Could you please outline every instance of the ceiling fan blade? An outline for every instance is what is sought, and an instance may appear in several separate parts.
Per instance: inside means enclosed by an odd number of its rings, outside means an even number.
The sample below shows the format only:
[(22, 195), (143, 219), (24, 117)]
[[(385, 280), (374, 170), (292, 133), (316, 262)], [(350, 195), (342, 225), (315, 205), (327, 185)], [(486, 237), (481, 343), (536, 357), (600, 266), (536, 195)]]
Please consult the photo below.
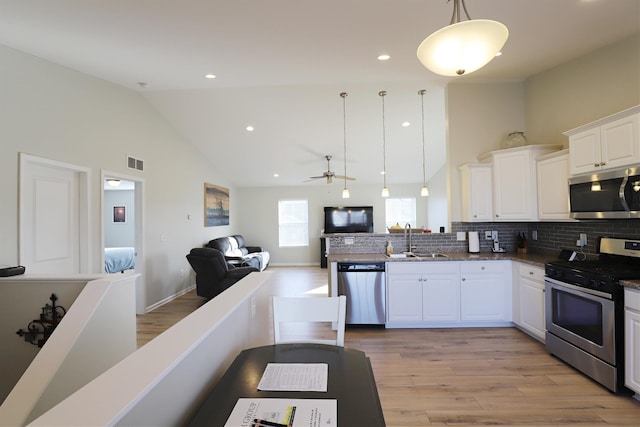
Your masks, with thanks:
[(345, 180), (356, 180), (356, 178), (345, 176), (341, 176), (338, 175), (334, 176), (334, 178), (343, 180), (347, 179)]
[(310, 179), (320, 179), (328, 177), (326, 175), (322, 175), (320, 176), (314, 176), (308, 178)]

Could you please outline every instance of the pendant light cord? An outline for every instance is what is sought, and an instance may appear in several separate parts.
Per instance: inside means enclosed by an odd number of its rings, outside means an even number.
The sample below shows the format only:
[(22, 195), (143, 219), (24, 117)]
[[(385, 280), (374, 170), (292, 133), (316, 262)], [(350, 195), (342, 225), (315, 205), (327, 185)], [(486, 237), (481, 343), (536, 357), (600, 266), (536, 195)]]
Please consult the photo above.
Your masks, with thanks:
[(386, 91), (379, 91), (379, 95), (382, 99), (382, 122), (383, 144), (383, 185), (385, 188), (387, 187), (386, 182), (386, 142), (385, 119), (385, 113), (384, 96), (386, 95)]
[(423, 186), (426, 186), (426, 177), (425, 156), (426, 152), (425, 151), (425, 124), (424, 101), (424, 95), (427, 91), (423, 89), (418, 92), (420, 94), (421, 98), (422, 125), (422, 160), (423, 182)]
[(346, 190), (347, 184), (347, 175), (346, 164), (347, 160), (346, 155), (346, 96), (348, 96), (347, 92), (339, 93), (343, 100), (343, 147), (344, 169), (344, 185)]

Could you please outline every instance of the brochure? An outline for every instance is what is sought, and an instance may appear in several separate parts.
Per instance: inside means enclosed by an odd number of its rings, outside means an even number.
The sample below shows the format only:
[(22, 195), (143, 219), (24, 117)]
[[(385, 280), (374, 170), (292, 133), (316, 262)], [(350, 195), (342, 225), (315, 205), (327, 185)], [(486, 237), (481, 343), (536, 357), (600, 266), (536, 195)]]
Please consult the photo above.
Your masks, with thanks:
[(267, 391), (310, 391), (327, 392), (328, 364), (324, 363), (269, 363), (266, 368), (258, 385), (258, 390)]
[(337, 399), (317, 399), (239, 398), (224, 427), (337, 427)]

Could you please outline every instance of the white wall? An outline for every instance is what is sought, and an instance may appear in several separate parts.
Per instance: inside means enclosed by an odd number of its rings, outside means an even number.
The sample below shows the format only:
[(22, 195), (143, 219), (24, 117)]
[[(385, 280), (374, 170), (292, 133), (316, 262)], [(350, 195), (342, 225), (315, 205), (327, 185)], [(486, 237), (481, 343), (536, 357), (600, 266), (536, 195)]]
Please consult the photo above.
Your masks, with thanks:
[(520, 82), (513, 83), (477, 84), (458, 83), (449, 85), (447, 89), (448, 147), (450, 190), (450, 211), (451, 221), (461, 221), (461, 190), (459, 166), (466, 163), (478, 163), (477, 156), (492, 150), (500, 149), (502, 141), (512, 131), (525, 131), (525, 118), (524, 85)]
[(270, 277), (271, 273), (267, 271), (260, 273), (252, 273), (210, 301), (37, 419), (30, 426), (102, 426), (111, 425), (134, 426), (178, 426), (187, 424), (209, 392), (241, 350), (273, 343), (271, 300), (273, 293)]
[[(104, 193), (104, 200), (103, 213), (105, 221), (104, 224), (104, 244), (106, 248), (115, 247), (135, 247), (135, 215), (134, 190), (106, 190)], [(113, 222), (113, 208), (116, 206), (125, 206), (125, 222)]]
[[(231, 199), (231, 226), (205, 228), (203, 214), (203, 182), (231, 187), (230, 182), (218, 174), (189, 143), (170, 126), (138, 93), (74, 71), (0, 45), (0, 67), (2, 71), (0, 90), (3, 108), (0, 117), (0, 178), (3, 183), (0, 193), (3, 203), (0, 213), (0, 233), (3, 243), (0, 247), (0, 264), (18, 265), (18, 153), (22, 152), (87, 167), (92, 170), (91, 196), (92, 242), (91, 264), (94, 272), (101, 272), (99, 243), (102, 209), (99, 196), (102, 191), (100, 169), (145, 178), (145, 270), (147, 304), (151, 306), (191, 286), (190, 269), (185, 257), (189, 250), (213, 238), (233, 233), (237, 221), (233, 216), (238, 210)], [(145, 172), (126, 169), (126, 156), (132, 156), (145, 161)]]
[(635, 35), (527, 79), (525, 86), (527, 136), (535, 143), (556, 144), (568, 145), (568, 139), (562, 133), (571, 129), (636, 105), (640, 104), (640, 33)]
[[(238, 221), (241, 225), (240, 229), (248, 245), (262, 246), (271, 253), (271, 264), (302, 265), (320, 265), (320, 237), (324, 224), (324, 206), (374, 206), (374, 232), (385, 233), (385, 199), (380, 196), (382, 185), (382, 179), (379, 185), (366, 185), (348, 184), (351, 198), (342, 200), (342, 190), (345, 184), (336, 181), (332, 184), (309, 184), (308, 186), (282, 187), (239, 188), (237, 193), (238, 203)], [(308, 200), (309, 216), (309, 247), (283, 248), (278, 247), (278, 200)], [(428, 210), (431, 197), (424, 198), (419, 195), (423, 183), (388, 185), (391, 197), (416, 197), (417, 225), (420, 227), (429, 223)]]

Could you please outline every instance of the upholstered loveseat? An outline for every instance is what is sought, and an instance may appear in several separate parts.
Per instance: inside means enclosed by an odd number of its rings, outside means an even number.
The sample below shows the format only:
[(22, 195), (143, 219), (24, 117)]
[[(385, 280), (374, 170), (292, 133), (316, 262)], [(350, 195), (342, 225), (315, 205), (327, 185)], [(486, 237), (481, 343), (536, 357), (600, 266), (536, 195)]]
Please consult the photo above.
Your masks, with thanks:
[(206, 246), (207, 247), (216, 249), (223, 253), (228, 262), (237, 266), (252, 266), (262, 271), (268, 266), (270, 259), (269, 253), (259, 246), (247, 246), (242, 235), (232, 235), (232, 236), (216, 238), (208, 242)]

